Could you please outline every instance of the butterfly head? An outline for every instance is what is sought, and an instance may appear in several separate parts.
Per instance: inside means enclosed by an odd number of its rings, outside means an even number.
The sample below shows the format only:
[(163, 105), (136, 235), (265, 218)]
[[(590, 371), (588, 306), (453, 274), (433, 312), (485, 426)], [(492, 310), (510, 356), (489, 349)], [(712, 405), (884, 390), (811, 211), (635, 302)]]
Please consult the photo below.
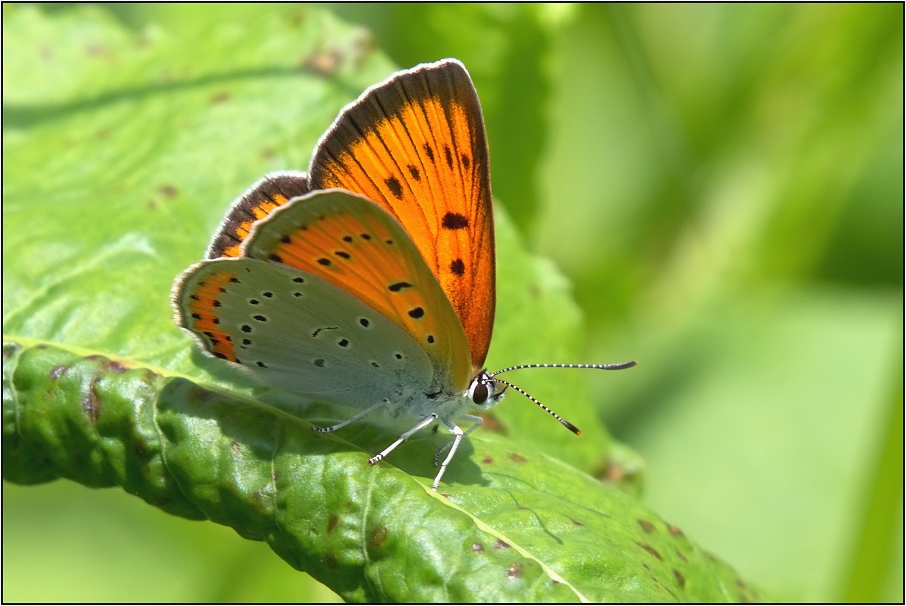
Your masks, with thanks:
[(466, 395), (479, 410), (487, 410), (503, 399), (507, 386), (493, 379), (493, 376), (485, 370), (481, 370), (473, 379), (467, 391)]

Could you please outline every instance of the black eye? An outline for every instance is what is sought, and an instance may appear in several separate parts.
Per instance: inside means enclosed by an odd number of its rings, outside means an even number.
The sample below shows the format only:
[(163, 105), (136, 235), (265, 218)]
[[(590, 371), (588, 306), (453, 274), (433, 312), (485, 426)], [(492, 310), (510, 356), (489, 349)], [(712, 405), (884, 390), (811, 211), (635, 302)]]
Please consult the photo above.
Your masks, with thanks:
[(475, 388), (472, 395), (473, 402), (476, 404), (483, 404), (488, 398), (489, 394), (489, 390), (487, 385), (483, 383), (479, 383)]

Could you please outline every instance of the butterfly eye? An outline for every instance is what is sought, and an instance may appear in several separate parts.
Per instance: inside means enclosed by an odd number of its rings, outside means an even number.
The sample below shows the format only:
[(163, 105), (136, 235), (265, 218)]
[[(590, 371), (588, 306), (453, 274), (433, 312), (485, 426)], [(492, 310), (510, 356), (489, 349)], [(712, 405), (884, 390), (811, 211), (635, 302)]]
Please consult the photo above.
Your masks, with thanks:
[(474, 403), (479, 405), (485, 403), (488, 398), (489, 394), (489, 389), (486, 383), (477, 383), (474, 388), (471, 395)]

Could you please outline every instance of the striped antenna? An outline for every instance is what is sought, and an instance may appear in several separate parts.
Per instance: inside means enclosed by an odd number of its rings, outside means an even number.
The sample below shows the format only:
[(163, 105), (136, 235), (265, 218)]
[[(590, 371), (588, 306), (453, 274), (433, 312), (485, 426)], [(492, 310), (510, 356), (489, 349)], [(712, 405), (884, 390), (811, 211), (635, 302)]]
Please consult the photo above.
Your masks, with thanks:
[(519, 387), (502, 379), (490, 379), (490, 381), (503, 384), (517, 391), (532, 401), (555, 418), (568, 429), (577, 435), (582, 435), (579, 429), (561, 417), (542, 403), (537, 399)]
[(519, 369), (536, 368), (581, 368), (607, 370), (619, 370), (633, 367), (637, 365), (636, 361), (622, 362), (624, 363), (606, 364), (531, 364), (513, 366), (499, 370), (493, 373), (488, 373), (489, 381), (506, 385), (507, 386), (522, 394), (554, 417), (568, 429), (577, 435), (582, 435), (579, 429), (561, 417), (537, 399), (519, 387), (505, 380), (493, 377), (499, 374)]
[(637, 365), (637, 361), (630, 361), (626, 362), (611, 364), (530, 364), (513, 366), (505, 368), (489, 374), (493, 378), (495, 375), (519, 369), (534, 368), (582, 368), (608, 370), (619, 370), (633, 367)]

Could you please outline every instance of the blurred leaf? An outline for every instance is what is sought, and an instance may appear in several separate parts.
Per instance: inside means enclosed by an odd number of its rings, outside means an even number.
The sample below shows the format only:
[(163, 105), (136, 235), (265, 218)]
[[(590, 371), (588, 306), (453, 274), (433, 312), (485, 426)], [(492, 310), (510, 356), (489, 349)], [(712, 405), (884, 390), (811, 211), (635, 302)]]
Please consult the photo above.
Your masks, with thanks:
[[(258, 602), (340, 601), (338, 596), (307, 575), (292, 569), (263, 543), (243, 540), (227, 527), (168, 516), (119, 489), (89, 490), (72, 482), (54, 482), (46, 485), (24, 487), (5, 482), (3, 488), (3, 547), (12, 557), (3, 558), (3, 597), (5, 602), (74, 602), (97, 603), (126, 602), (199, 602), (253, 601)], [(150, 577), (160, 582), (147, 582)]]
[[(896, 536), (902, 536), (903, 496), (903, 365), (901, 340), (896, 350), (899, 354), (897, 366), (889, 383), (887, 418), (882, 421), (880, 435), (887, 434), (879, 447), (879, 454), (874, 476), (868, 490), (864, 493), (866, 497), (863, 507), (861, 527), (857, 536), (849, 573), (845, 579), (842, 601), (853, 602), (879, 602), (903, 600), (902, 539), (897, 545)], [(888, 592), (885, 583), (888, 577), (899, 578), (899, 594)], [(900, 533), (891, 533), (899, 526)]]
[[(902, 331), (902, 300), (900, 294), (858, 294), (814, 289), (726, 302), (704, 310), (675, 333), (663, 333), (664, 322), (657, 323), (658, 330), (636, 329), (618, 338), (610, 347), (633, 347), (646, 381), (608, 381), (600, 398), (611, 431), (646, 457), (646, 503), (676, 521), (710, 548), (729, 556), (747, 578), (756, 579), (779, 599), (798, 601), (836, 600), (842, 579), (861, 556), (852, 552), (855, 537), (870, 530), (874, 545), (902, 544), (890, 520), (903, 501), (880, 495), (878, 504), (867, 490), (877, 473), (880, 439), (889, 435), (891, 351), (896, 351)], [(898, 550), (877, 548), (868, 563), (887, 564)], [(867, 527), (865, 507), (880, 507), (879, 527)], [(893, 475), (883, 471), (883, 482), (892, 482)], [(882, 580), (888, 569), (875, 571)]]
[(553, 42), (553, 94), (549, 115), (551, 144), (543, 161), (539, 243), (576, 283), (577, 300), (596, 324), (620, 321), (640, 302), (652, 297), (677, 310), (691, 310), (726, 287), (754, 287), (774, 279), (844, 279), (859, 283), (902, 283), (901, 240), (893, 227), (902, 215), (902, 94), (902, 6), (896, 5), (584, 6), (556, 32)]

